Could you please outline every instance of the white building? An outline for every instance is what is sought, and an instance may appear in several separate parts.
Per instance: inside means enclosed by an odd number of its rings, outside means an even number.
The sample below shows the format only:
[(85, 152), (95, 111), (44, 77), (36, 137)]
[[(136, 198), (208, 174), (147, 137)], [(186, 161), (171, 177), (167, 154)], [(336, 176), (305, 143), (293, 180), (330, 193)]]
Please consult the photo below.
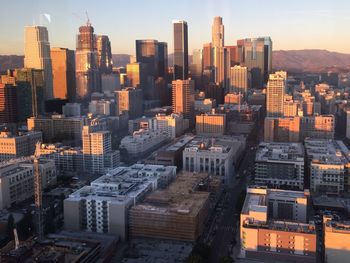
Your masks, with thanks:
[(313, 192), (327, 192), (340, 193), (344, 191), (345, 176), (347, 172), (350, 162), (350, 154), (349, 150), (342, 141), (315, 139), (305, 139), (305, 145), (308, 163), (310, 170), (310, 190)]
[(148, 165), (144, 165), (136, 164), (130, 167), (119, 167), (113, 170), (92, 182), (90, 186), (86, 186), (71, 194), (64, 202), (64, 215), (65, 229), (75, 231), (87, 230), (92, 232), (107, 233), (117, 235), (123, 240), (127, 239), (128, 212), (129, 208), (142, 200), (144, 196), (158, 188), (165, 188), (176, 176), (176, 166)]
[[(22, 162), (18, 160), (14, 160), (6, 163), (2, 163), (0, 167), (0, 209), (8, 208), (18, 203), (30, 198), (34, 196), (34, 167), (33, 163), (28, 161)], [(57, 182), (56, 171), (55, 164), (53, 160), (40, 159), (39, 165), (39, 169), (42, 181), (42, 188), (45, 189), (50, 186), (54, 186)]]
[(184, 121), (183, 115), (174, 113), (170, 115), (161, 114), (157, 114), (155, 118), (156, 120), (156, 130), (164, 132), (169, 138), (173, 139), (182, 135), (183, 135), (184, 131), (184, 130), (188, 128), (188, 125), (186, 128), (186, 123), (189, 123)]
[(47, 100), (53, 98), (53, 86), (52, 67), (50, 50), (50, 46), (47, 27), (41, 26), (26, 26), (25, 29), (24, 43), (25, 41), (24, 50), (24, 67), (26, 68), (43, 69), (44, 73), (45, 86), (44, 95)]
[(187, 145), (183, 151), (183, 170), (191, 172), (206, 172), (212, 175), (220, 177), (223, 184), (230, 184), (234, 177), (235, 165), (245, 148), (245, 138), (242, 136), (233, 137), (227, 136), (211, 138), (197, 136)]
[(162, 131), (156, 131), (140, 129), (139, 131), (135, 131), (132, 136), (126, 136), (121, 140), (120, 149), (125, 149), (128, 153), (130, 157), (136, 157), (144, 155), (149, 152), (156, 149), (160, 146), (168, 141), (168, 135)]
[(271, 143), (261, 142), (256, 153), (255, 166), (255, 183), (258, 185), (268, 186), (272, 188), (279, 187), (277, 188), (300, 189), (300, 190), (304, 189), (304, 149), (301, 143)]

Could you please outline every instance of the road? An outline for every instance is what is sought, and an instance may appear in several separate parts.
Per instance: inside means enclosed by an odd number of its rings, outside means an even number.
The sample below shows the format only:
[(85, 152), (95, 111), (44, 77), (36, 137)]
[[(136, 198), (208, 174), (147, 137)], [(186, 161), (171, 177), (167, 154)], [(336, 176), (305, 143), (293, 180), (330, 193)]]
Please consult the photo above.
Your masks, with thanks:
[[(222, 199), (222, 211), (217, 211), (215, 220), (209, 234), (208, 243), (211, 247), (212, 254), (211, 255), (211, 262), (215, 263), (219, 262), (223, 257), (231, 255), (237, 231), (239, 231), (239, 212), (236, 211), (236, 204), (240, 193), (246, 188), (250, 173), (254, 167), (255, 149), (251, 150), (252, 144), (248, 144), (245, 156), (241, 162), (238, 171), (240, 178), (231, 186), (227, 188)], [(240, 240), (236, 240), (238, 244)], [(246, 174), (243, 173), (246, 169)]]

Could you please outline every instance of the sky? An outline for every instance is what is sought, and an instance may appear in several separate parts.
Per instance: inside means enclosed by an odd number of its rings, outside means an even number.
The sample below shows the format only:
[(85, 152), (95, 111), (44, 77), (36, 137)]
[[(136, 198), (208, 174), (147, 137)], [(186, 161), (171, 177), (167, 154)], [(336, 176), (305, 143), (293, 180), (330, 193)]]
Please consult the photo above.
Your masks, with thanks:
[(0, 54), (23, 54), (24, 45), (23, 40), (24, 26), (40, 23), (40, 14), (50, 14), (51, 22), (48, 26), (51, 47), (64, 47), (75, 49), (76, 36), (79, 26), (86, 23), (86, 10), (96, 33), (108, 35), (111, 41), (113, 54), (135, 54), (135, 39), (155, 39), (168, 42), (168, 49), (171, 54), (173, 46), (172, 21), (176, 19), (186, 20), (188, 24), (189, 52), (211, 41), (211, 26), (214, 16), (222, 16), (225, 29), (225, 45), (235, 45), (237, 39), (262, 36), (270, 36), (273, 41), (273, 50), (322, 49), (346, 53), (350, 53), (350, 0), (344, 0), (216, 0), (69, 0), (12, 0), (2, 4), (2, 11), (0, 17)]

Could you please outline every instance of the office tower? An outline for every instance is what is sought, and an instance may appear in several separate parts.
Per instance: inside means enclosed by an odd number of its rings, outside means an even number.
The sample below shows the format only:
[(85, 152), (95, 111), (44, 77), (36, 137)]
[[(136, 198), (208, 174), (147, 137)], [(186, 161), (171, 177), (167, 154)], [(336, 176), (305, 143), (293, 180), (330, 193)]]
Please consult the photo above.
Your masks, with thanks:
[(113, 64), (112, 61), (112, 57), (111, 44), (109, 39), (108, 36), (104, 35), (98, 35), (96, 38), (97, 61), (98, 67), (101, 74), (103, 73), (107, 73), (107, 74), (112, 72), (112, 68)]
[(76, 85), (75, 70), (75, 56), (74, 51), (66, 48), (52, 48), (51, 52), (53, 83), (53, 97), (60, 99), (67, 99), (71, 102), (75, 100)]
[(20, 133), (17, 135), (13, 134), (10, 132), (0, 132), (0, 145), (3, 145), (0, 149), (0, 161), (3, 161), (24, 156), (29, 156), (34, 154), (35, 150), (35, 146), (38, 141), (41, 142), (42, 140), (42, 133), (38, 131), (31, 131), (26, 133)]
[(283, 72), (277, 72), (273, 74), (270, 74), (269, 79), (267, 86), (266, 106), (267, 108), (267, 117), (282, 117), (283, 115), (283, 107), (286, 84), (287, 73), (282, 71)]
[(76, 58), (76, 92), (77, 100), (88, 100), (92, 92), (99, 91), (100, 86), (99, 71), (97, 57), (96, 42), (96, 38), (94, 33), (94, 29), (88, 20), (86, 25), (79, 27), (79, 34), (77, 35)]
[(104, 74), (106, 73), (101, 74), (101, 92), (110, 94), (115, 92), (116, 90), (120, 90), (121, 87), (120, 82), (120, 74), (115, 72), (111, 72), (113, 73)]
[(225, 47), (229, 50), (230, 56), (230, 67), (232, 67), (239, 64), (238, 55), (238, 50), (237, 46), (227, 46)]
[(50, 53), (50, 46), (47, 28), (42, 26), (25, 26), (25, 37), (24, 60), (24, 67), (27, 68), (42, 69), (44, 74), (44, 81), (45, 85), (44, 92), (44, 100), (53, 98), (53, 90), (52, 67)]
[(212, 27), (212, 43), (213, 47), (224, 47), (224, 26), (222, 22), (222, 17), (216, 16), (214, 19)]
[(45, 113), (44, 102), (44, 74), (43, 70), (37, 69), (25, 69), (16, 69), (13, 73), (14, 78), (15, 76), (17, 87), (17, 93), (18, 111), (19, 121), (26, 121), (27, 118), (32, 117), (37, 117)]
[(13, 85), (0, 83), (0, 123), (17, 123), (17, 101), (16, 86)]
[(237, 42), (237, 58), (240, 64), (246, 66), (250, 70), (252, 77), (252, 88), (261, 88), (265, 82), (266, 83), (268, 79), (268, 75), (271, 71), (272, 67), (272, 42), (270, 37), (264, 37), (260, 38), (255, 38), (239, 40)]
[(186, 80), (188, 77), (188, 29), (187, 22), (185, 21), (179, 20), (175, 20), (174, 22), (173, 20), (174, 40), (174, 80)]
[(161, 77), (165, 78), (167, 77), (168, 69), (168, 47), (166, 42), (158, 42), (158, 76)]
[(230, 56), (229, 51), (227, 48), (223, 47), (214, 47), (213, 50), (213, 56), (214, 76), (214, 82), (218, 85), (223, 88), (227, 88), (229, 86)]
[[(158, 68), (159, 64), (159, 56), (158, 52), (159, 50), (158, 41), (149, 39), (150, 40), (136, 40), (136, 60), (137, 62), (142, 63), (146, 65), (147, 72), (147, 76), (157, 77), (159, 74)], [(164, 54), (162, 54), (163, 56), (164, 58)]]
[(143, 112), (143, 93), (141, 89), (128, 87), (122, 90), (116, 91), (116, 93), (117, 115), (121, 115), (123, 112), (127, 112), (129, 116), (129, 119), (134, 119), (142, 116)]
[(225, 95), (224, 89), (223, 87), (212, 82), (206, 85), (205, 84), (204, 90), (206, 97), (207, 98), (211, 98), (216, 100), (217, 104), (223, 104), (224, 102), (224, 93)]
[(191, 80), (192, 78), (195, 82), (195, 88), (197, 89), (201, 89), (202, 87), (202, 50), (200, 49), (194, 49), (192, 55), (192, 63), (190, 66), (190, 70)]
[(89, 125), (83, 127), (82, 134), (82, 146), (84, 158), (84, 170), (89, 171), (93, 173), (104, 173), (108, 169), (112, 169), (117, 167), (120, 160), (119, 151), (112, 151), (112, 145), (111, 132), (109, 131), (103, 130), (99, 124), (89, 126)]
[(193, 80), (176, 80), (172, 81), (172, 101), (173, 113), (181, 113), (183, 114), (185, 118), (190, 119), (188, 120), (193, 121), (194, 117), (194, 86), (195, 84)]
[(212, 44), (210, 43), (208, 43), (203, 45), (203, 70), (210, 68), (213, 66), (213, 59), (212, 48)]
[(247, 67), (239, 66), (238, 65), (230, 68), (230, 82), (229, 91), (232, 92), (240, 92), (243, 94), (247, 94), (248, 89), (250, 86), (250, 79), (249, 72)]
[(141, 89), (145, 92), (147, 91), (146, 87), (147, 83), (147, 65), (142, 63), (136, 62), (135, 63), (131, 63), (127, 64), (126, 68), (127, 74), (128, 83), (130, 87), (136, 87)]

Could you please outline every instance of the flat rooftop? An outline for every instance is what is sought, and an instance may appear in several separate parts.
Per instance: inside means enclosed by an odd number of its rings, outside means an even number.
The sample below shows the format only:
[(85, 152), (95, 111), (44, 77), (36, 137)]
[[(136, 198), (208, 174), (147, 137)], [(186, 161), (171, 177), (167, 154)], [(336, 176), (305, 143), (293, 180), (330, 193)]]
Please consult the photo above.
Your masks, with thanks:
[(196, 137), (195, 136), (185, 135), (181, 137), (174, 143), (173, 143), (164, 149), (163, 151), (174, 152), (185, 146), (187, 144), (192, 140)]
[(271, 143), (263, 142), (259, 144), (258, 149), (256, 153), (256, 159), (254, 159), (258, 162), (304, 162), (304, 149), (301, 143), (279, 143), (273, 142)]

